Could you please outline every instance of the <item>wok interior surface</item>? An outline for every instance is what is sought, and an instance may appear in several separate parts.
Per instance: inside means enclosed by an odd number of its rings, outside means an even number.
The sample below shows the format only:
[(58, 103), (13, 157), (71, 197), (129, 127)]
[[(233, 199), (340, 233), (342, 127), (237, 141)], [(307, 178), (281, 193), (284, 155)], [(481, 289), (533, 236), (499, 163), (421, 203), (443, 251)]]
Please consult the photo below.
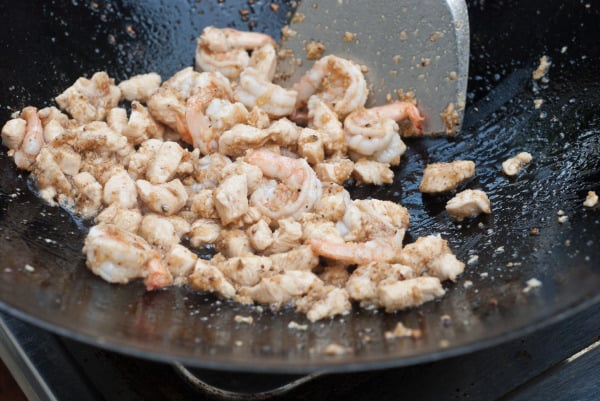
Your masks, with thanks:
[[(463, 132), (456, 138), (412, 139), (391, 187), (350, 187), (354, 198), (373, 197), (398, 201), (408, 208), (412, 217), (407, 241), (435, 232), (448, 239), (460, 260), (471, 261), (456, 283), (443, 283), (448, 292), (442, 299), (411, 310), (393, 314), (355, 309), (351, 315), (309, 324), (307, 330), (288, 330), (288, 322), (309, 323), (291, 310), (264, 313), (182, 287), (146, 293), (142, 284), (110, 285), (87, 271), (81, 249), (87, 228), (63, 210), (43, 204), (32, 191), (26, 174), (17, 170), (2, 147), (0, 212), (0, 304), (5, 310), (58, 333), (114, 350), (166, 361), (178, 360), (192, 366), (243, 370), (299, 373), (323, 369), (342, 371), (404, 365), (459, 354), (525, 333), (597, 301), (600, 284), (600, 210), (581, 207), (588, 190), (600, 191), (600, 57), (597, 24), (600, 8), (574, 2), (523, 1), (469, 3), (472, 39), (468, 101)], [(269, 32), (277, 38), (292, 6), (283, 0), (276, 12), (264, 1), (196, 2), (192, 1), (48, 2), (24, 0), (0, 5), (0, 38), (4, 59), (0, 66), (0, 116), (3, 124), (12, 112), (30, 104), (43, 107), (78, 77), (104, 69), (118, 81), (137, 73), (156, 71), (166, 79), (179, 69), (193, 64), (196, 36), (208, 24)], [(492, 203), (492, 214), (458, 225), (443, 210), (449, 196), (429, 197), (416, 191), (425, 164), (469, 158), (477, 163), (476, 177), (463, 187), (485, 189)], [(521, 151), (531, 152), (535, 159), (518, 177), (509, 179), (500, 172), (501, 162)], [(386, 341), (383, 334), (400, 322), (423, 331), (423, 338)], [(552, 60), (547, 83), (532, 83), (531, 74), (543, 54)], [(348, 351), (341, 355), (326, 355), (325, 348), (336, 343)], [(523, 293), (527, 279), (540, 279), (542, 287)], [(236, 315), (253, 316), (253, 325), (233, 321)], [(557, 222), (557, 210), (563, 210), (569, 219), (563, 224)], [(534, 109), (534, 99), (545, 99), (541, 109)], [(443, 314), (451, 317), (451, 324), (442, 324)]]

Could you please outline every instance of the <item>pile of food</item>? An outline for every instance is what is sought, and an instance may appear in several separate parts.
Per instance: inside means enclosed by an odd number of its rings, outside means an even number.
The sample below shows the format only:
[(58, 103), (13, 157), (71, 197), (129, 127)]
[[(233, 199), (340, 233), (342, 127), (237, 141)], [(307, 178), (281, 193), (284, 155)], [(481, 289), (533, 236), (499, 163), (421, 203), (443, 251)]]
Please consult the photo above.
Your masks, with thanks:
[[(343, 185), (347, 180), (378, 185), (389, 184), (406, 148), (401, 138), (399, 122), (418, 132), (422, 117), (412, 101), (399, 101), (371, 109), (364, 108), (369, 90), (359, 64), (330, 54), (320, 59), (291, 90), (272, 83), (278, 57), (274, 41), (268, 35), (207, 27), (198, 40), (195, 69), (185, 68), (163, 83), (158, 73), (140, 74), (118, 84), (103, 71), (88, 79), (80, 78), (55, 99), (58, 107), (26, 107), (3, 126), (2, 139), (18, 168), (30, 171), (44, 200), (66, 208), (94, 222), (83, 245), (88, 269), (110, 283), (125, 283), (142, 278), (148, 291), (180, 284), (248, 304), (260, 303), (276, 309), (289, 304), (313, 321), (349, 312), (353, 301), (367, 308), (384, 308), (389, 312), (422, 304), (444, 294), (441, 281), (454, 280), (465, 268), (440, 236), (430, 235), (403, 246), (404, 235), (409, 226), (409, 212), (397, 203), (373, 199), (353, 200)], [(474, 174), (474, 164), (468, 160), (428, 165), (419, 190), (432, 194), (450, 191)], [(447, 211), (458, 220), (491, 210), (485, 192), (466, 190), (449, 202)], [(217, 253), (208, 260), (197, 257), (209, 246)]]

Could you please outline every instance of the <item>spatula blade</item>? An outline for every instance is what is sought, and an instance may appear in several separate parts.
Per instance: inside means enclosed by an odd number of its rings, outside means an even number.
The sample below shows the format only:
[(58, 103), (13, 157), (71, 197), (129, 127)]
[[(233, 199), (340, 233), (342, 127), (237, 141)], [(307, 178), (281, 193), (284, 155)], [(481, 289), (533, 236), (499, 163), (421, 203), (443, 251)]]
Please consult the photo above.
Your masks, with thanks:
[(405, 94), (413, 92), (418, 102), (418, 107), (426, 117), (423, 126), (423, 134), (453, 134), (460, 130), (466, 97), (469, 54), (469, 29), (467, 8), (464, 0), (380, 0), (370, 1), (348, 0), (301, 0), (289, 25), (292, 32), (282, 39), (282, 48), (291, 50), (292, 56), (279, 63), (278, 83), (288, 86), (297, 81), (314, 62), (307, 59), (306, 45), (310, 43), (321, 43), (325, 49), (322, 55), (333, 54), (346, 58), (368, 67), (366, 75), (370, 91), (367, 107), (398, 99), (398, 90)]

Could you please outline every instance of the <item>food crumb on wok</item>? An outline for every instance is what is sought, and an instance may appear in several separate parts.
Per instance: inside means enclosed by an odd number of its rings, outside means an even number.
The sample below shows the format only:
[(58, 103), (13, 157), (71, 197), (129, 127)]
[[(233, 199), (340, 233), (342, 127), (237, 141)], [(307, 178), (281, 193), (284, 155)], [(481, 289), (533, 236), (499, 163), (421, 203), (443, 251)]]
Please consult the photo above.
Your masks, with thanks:
[(535, 278), (531, 278), (526, 282), (526, 286), (523, 290), (524, 293), (528, 293), (534, 289), (542, 286), (542, 282)]
[(354, 33), (346, 31), (344, 34), (343, 39), (346, 42), (351, 42), (355, 40), (357, 35)]
[(407, 328), (402, 322), (398, 322), (393, 330), (384, 332), (384, 338), (387, 340), (393, 340), (399, 338), (410, 338), (417, 339), (422, 337), (422, 331), (418, 329)]
[(35, 269), (32, 265), (28, 264), (25, 264), (24, 269), (28, 272), (34, 272), (35, 270)]
[(545, 76), (551, 64), (549, 58), (545, 55), (539, 59), (539, 64), (537, 68), (533, 71), (532, 76), (534, 80), (539, 80)]
[(288, 328), (292, 330), (306, 330), (308, 329), (308, 325), (306, 324), (300, 324), (294, 321), (290, 321), (288, 324)]
[(569, 218), (567, 215), (561, 215), (557, 217), (557, 221), (562, 224), (568, 222)]
[(470, 280), (465, 280), (464, 284), (463, 282), (463, 287), (466, 289), (472, 288), (473, 286), (473, 282)]
[(326, 355), (333, 356), (341, 356), (353, 352), (352, 348), (347, 347), (334, 343), (328, 345), (323, 349), (323, 353)]
[(522, 169), (526, 165), (530, 163), (533, 159), (532, 155), (527, 152), (521, 152), (517, 154), (517, 155), (506, 160), (502, 164), (502, 172), (509, 176), (514, 176), (518, 174)]
[(536, 99), (534, 99), (534, 108), (537, 109), (541, 108), (541, 107), (544, 102), (544, 100), (540, 98)]
[(458, 221), (462, 221), (466, 218), (473, 218), (483, 213), (490, 214), (491, 212), (490, 200), (485, 192), (480, 190), (475, 190), (467, 189), (460, 192), (448, 201), (445, 208), (452, 218)]
[(598, 205), (599, 198), (595, 191), (588, 191), (585, 201), (583, 202), (583, 206), (588, 208), (592, 208)]
[(248, 316), (236, 315), (234, 317), (234, 321), (238, 323), (253, 324), (254, 322), (254, 320), (252, 316)]
[[(440, 235), (428, 235), (404, 245), (410, 218), (408, 210), (396, 202), (374, 199), (353, 199), (344, 185), (352, 181), (379, 185), (393, 183), (394, 167), (399, 165), (406, 149), (400, 133), (400, 123), (418, 133), (423, 119), (412, 98), (365, 109), (369, 89), (361, 65), (331, 54), (316, 61), (314, 67), (290, 89), (272, 83), (278, 58), (274, 40), (265, 34), (207, 27), (199, 38), (194, 66), (182, 69), (164, 81), (155, 73), (137, 75), (118, 83), (104, 71), (79, 79), (55, 99), (59, 107), (26, 107), (2, 127), (2, 139), (18, 168), (31, 172), (41, 198), (93, 222), (82, 247), (88, 269), (111, 284), (142, 280), (149, 291), (178, 285), (248, 305), (259, 304), (255, 310), (292, 307), (312, 321), (348, 314), (354, 303), (366, 308), (381, 308), (389, 312), (414, 307), (445, 295), (442, 281), (455, 281), (465, 267)], [(424, 192), (439, 193), (451, 190), (475, 174), (473, 161), (455, 161), (431, 176)], [(234, 322), (252, 324), (253, 317), (236, 315)], [(346, 352), (342, 346), (331, 344), (328, 353)], [(290, 323), (289, 329), (304, 330), (307, 326)], [(202, 253), (209, 247), (215, 255)]]
[(316, 60), (322, 57), (322, 56), (326, 49), (324, 44), (320, 42), (316, 41), (311, 41), (306, 44), (306, 55), (307, 59), (312, 60)]

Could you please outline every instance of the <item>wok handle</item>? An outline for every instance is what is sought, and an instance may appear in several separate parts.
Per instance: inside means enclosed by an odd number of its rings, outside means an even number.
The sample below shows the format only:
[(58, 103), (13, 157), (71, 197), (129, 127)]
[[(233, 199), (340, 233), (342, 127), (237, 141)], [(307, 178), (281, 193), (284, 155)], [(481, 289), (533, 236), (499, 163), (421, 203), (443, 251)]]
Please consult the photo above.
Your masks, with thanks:
[[(261, 376), (264, 380), (264, 375), (256, 374), (232, 373), (208, 371), (204, 371), (196, 369), (192, 371), (183, 365), (176, 362), (173, 366), (176, 372), (193, 387), (200, 392), (217, 400), (230, 401), (265, 400), (285, 395), (296, 388), (313, 380), (321, 376), (325, 373), (320, 372), (304, 375), (285, 375), (269, 376), (272, 380), (267, 380), (271, 383), (261, 385), (259, 390), (244, 391), (243, 388), (252, 389), (256, 389), (256, 379)], [(218, 377), (219, 385), (210, 383), (214, 377)], [(235, 383), (233, 389), (223, 382)], [(223, 380), (228, 377), (232, 380)]]

